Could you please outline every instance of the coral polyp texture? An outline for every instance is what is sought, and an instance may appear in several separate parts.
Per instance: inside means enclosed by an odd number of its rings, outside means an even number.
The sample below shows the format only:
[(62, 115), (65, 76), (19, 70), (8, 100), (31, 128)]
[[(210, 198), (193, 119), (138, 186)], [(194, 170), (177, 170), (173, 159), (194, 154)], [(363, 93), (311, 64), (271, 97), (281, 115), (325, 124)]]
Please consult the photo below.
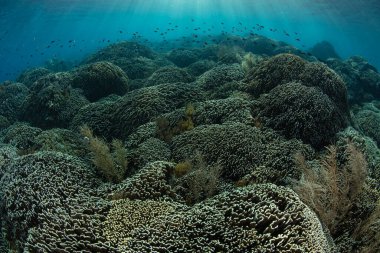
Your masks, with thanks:
[(115, 65), (109, 62), (96, 62), (96, 63), (85, 66), (79, 69), (75, 72), (72, 85), (73, 87), (82, 89), (87, 99), (91, 101), (95, 101), (110, 94), (124, 95), (128, 89), (128, 78), (122, 69)]
[[(110, 44), (75, 64), (52, 59), (43, 67), (25, 70), (15, 82), (8, 81), (0, 85), (0, 252), (59, 252), (63, 253), (88, 252), (142, 253), (149, 252), (185, 253), (189, 252), (270, 253), (343, 253), (348, 252), (379, 253), (380, 167), (380, 130), (379, 75), (374, 67), (359, 56), (341, 60), (329, 44), (322, 43), (307, 53), (288, 44), (255, 34), (245, 37), (227, 34), (199, 37), (199, 46), (176, 41), (139, 43), (140, 35), (136, 33), (135, 40)], [(169, 48), (170, 43), (177, 43), (175, 48)]]
[[(211, 198), (192, 207), (174, 206), (163, 203), (159, 206), (153, 202), (149, 207), (143, 207), (150, 202), (121, 202), (130, 206), (123, 208), (118, 203), (115, 208), (121, 209), (109, 212), (116, 229), (123, 224), (127, 228), (115, 236), (114, 240), (118, 240), (117, 244), (127, 252), (151, 251), (170, 252), (333, 252), (323, 231), (321, 224), (316, 216), (306, 205), (302, 203), (294, 192), (288, 189), (269, 184), (264, 184), (237, 189)], [(125, 210), (132, 209), (135, 205), (138, 217), (132, 221), (125, 219), (120, 222), (121, 210)], [(157, 207), (154, 212), (149, 210), (153, 205)], [(137, 224), (136, 220), (143, 221)]]

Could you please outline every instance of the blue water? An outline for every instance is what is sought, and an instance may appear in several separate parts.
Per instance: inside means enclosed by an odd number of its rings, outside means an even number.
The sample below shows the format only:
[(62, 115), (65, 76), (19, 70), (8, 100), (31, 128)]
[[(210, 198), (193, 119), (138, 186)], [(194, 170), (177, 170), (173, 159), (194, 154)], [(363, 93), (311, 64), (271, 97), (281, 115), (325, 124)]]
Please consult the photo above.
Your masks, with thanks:
[[(306, 50), (318, 42), (326, 40), (333, 44), (338, 54), (344, 58), (354, 55), (364, 56), (372, 64), (380, 69), (380, 1), (370, 0), (365, 1), (323, 0), (194, 0), (109, 0), (105, 1), (95, 0), (11, 0), (0, 0), (1, 5), (0, 16), (0, 81), (15, 79), (24, 69), (42, 65), (53, 58), (61, 59), (75, 64), (88, 54), (111, 43), (119, 41), (133, 39), (134, 35), (152, 41), (164, 40), (159, 32), (154, 32), (158, 27), (161, 31), (171, 29), (164, 38), (168, 40), (196, 33), (201, 35), (206, 33), (193, 29), (198, 27), (210, 34), (218, 34), (223, 31), (231, 33), (244, 33), (257, 24), (264, 26), (262, 30), (256, 32), (274, 39), (287, 42), (301, 49)], [(286, 37), (285, 32), (291, 35)], [(269, 31), (273, 28), (276, 32)]]

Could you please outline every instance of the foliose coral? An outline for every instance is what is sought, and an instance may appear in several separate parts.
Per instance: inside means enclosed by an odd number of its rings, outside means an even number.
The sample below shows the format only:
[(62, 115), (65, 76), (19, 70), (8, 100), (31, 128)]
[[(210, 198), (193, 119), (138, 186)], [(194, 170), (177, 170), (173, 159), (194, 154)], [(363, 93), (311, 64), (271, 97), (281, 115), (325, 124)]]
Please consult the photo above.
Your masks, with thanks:
[(247, 84), (246, 89), (256, 97), (268, 92), (277, 86), (292, 82), (299, 82), (305, 86), (318, 88), (331, 99), (338, 108), (340, 112), (348, 118), (348, 111), (347, 90), (345, 84), (339, 76), (325, 65), (321, 63), (310, 63), (297, 56), (289, 54), (280, 54), (262, 62), (248, 74), (244, 82)]
[(228, 82), (241, 80), (244, 76), (244, 72), (239, 64), (234, 64), (230, 65), (221, 65), (214, 68), (204, 73), (200, 76), (198, 78), (197, 82), (200, 87), (206, 90), (211, 90), (220, 86)]
[(216, 63), (214, 61), (208, 60), (201, 60), (193, 63), (186, 68), (189, 73), (194, 76), (198, 76), (211, 69), (214, 67), (215, 67)]
[(162, 216), (158, 219), (151, 218), (149, 224), (141, 223), (130, 232), (124, 242), (125, 252), (148, 251), (173, 252), (333, 252), (332, 246), (328, 243), (319, 220), (315, 215), (306, 205), (302, 203), (294, 192), (286, 188), (268, 184), (264, 184), (236, 189), (230, 192), (226, 192), (196, 205), (192, 208)]
[(372, 138), (377, 144), (378, 145), (380, 145), (380, 110), (372, 111), (374, 110), (363, 109), (365, 110), (361, 110), (355, 114), (355, 120), (359, 126), (362, 131), (368, 136)]
[(18, 82), (22, 83), (28, 87), (29, 87), (36, 81), (42, 77), (46, 75), (51, 73), (51, 70), (50, 70), (46, 68), (36, 68), (28, 70), (27, 70), (20, 74), (20, 75), (17, 79)]
[(128, 155), (128, 167), (131, 169), (135, 169), (142, 168), (146, 165), (151, 162), (158, 161), (166, 161), (170, 160), (171, 152), (168, 144), (161, 140), (156, 138), (151, 137), (134, 148), (129, 150)]
[(39, 147), (37, 141), (37, 137), (42, 131), (42, 129), (34, 127), (22, 122), (19, 122), (12, 125), (4, 131), (4, 135), (3, 142), (11, 145), (17, 148), (20, 154), (26, 154), (35, 152)]
[[(137, 127), (154, 119), (161, 114), (168, 112), (176, 108), (182, 107), (187, 104), (196, 101), (200, 101), (204, 99), (203, 93), (193, 84), (176, 83), (174, 84), (165, 84), (144, 88), (127, 93), (121, 100), (117, 102), (113, 116), (117, 121), (118, 131), (120, 131), (120, 136), (125, 137), (134, 131)], [(118, 136), (115, 130), (114, 134)]]
[(316, 148), (321, 148), (330, 143), (333, 139), (335, 134), (341, 130), (346, 126), (346, 118), (326, 94), (322, 93), (321, 90), (315, 87), (308, 87), (298, 83), (290, 83), (278, 86), (273, 89), (267, 94), (262, 95), (252, 107), (253, 113), (259, 120), (264, 125), (280, 132), (289, 138), (298, 138)]
[[(6, 166), (5, 173), (0, 180), (0, 206), (2, 213), (3, 225), (7, 232), (7, 239), (17, 245), (18, 250), (22, 249), (29, 235), (29, 230), (41, 224), (41, 213), (46, 212), (60, 213), (62, 209), (71, 210), (71, 200), (76, 198), (81, 199), (81, 196), (91, 196), (91, 192), (95, 195), (93, 189), (99, 185), (99, 182), (94, 175), (93, 171), (85, 164), (77, 158), (59, 153), (47, 152), (39, 152), (37, 153), (25, 156), (15, 159)], [(53, 219), (55, 216), (49, 217)]]
[(110, 194), (110, 198), (114, 200), (122, 199), (139, 200), (175, 201), (180, 202), (184, 202), (181, 196), (177, 194), (171, 184), (171, 179), (175, 164), (173, 163), (161, 161), (157, 161), (148, 164), (134, 175), (132, 177), (128, 178), (121, 184), (115, 186)]
[(77, 90), (70, 87), (72, 80), (72, 75), (64, 72), (50, 74), (45, 76), (34, 83), (30, 88), (31, 92), (26, 99), (25, 104), (25, 109), (22, 118), (41, 128), (68, 127), (72, 119), (79, 109), (88, 103), (87, 99)]
[(80, 126), (85, 124), (89, 126), (93, 131), (95, 135), (100, 136), (109, 140), (112, 139), (113, 133), (114, 132), (113, 127), (115, 124), (115, 119), (113, 116), (115, 109), (116, 104), (115, 100), (102, 99), (102, 100), (92, 103), (86, 105), (80, 108), (72, 120), (70, 125), (70, 129), (74, 131), (78, 131)]
[(196, 50), (182, 49), (175, 49), (171, 51), (168, 53), (167, 58), (179, 67), (186, 67), (195, 62), (198, 60), (198, 55)]
[(145, 78), (149, 77), (154, 71), (161, 67), (167, 65), (171, 64), (157, 57), (156, 53), (155, 53), (149, 48), (136, 42), (122, 42), (115, 44), (111, 45), (101, 50), (87, 58), (84, 62), (85, 64), (101, 61), (106, 61), (111, 62), (116, 65), (120, 67), (127, 75), (130, 79)]
[(29, 92), (29, 90), (26, 86), (21, 83), (11, 83), (7, 85), (0, 85), (0, 115), (7, 118), (7, 119), (11, 124), (17, 120), (21, 118), (23, 108), (23, 104)]
[(157, 84), (176, 83), (180, 82), (185, 83), (189, 83), (195, 80), (194, 79), (186, 70), (177, 67), (173, 67), (169, 66), (170, 67), (164, 67), (159, 69), (152, 74), (147, 80), (148, 86), (159, 85)]
[(224, 177), (236, 180), (245, 175), (253, 171), (260, 166), (266, 166), (278, 176), (276, 177), (266, 177), (266, 175), (261, 175), (267, 180), (263, 182), (279, 182), (290, 176), (294, 176), (294, 162), (291, 155), (297, 152), (303, 152), (308, 155), (312, 155), (311, 149), (295, 140), (287, 141), (277, 135), (272, 131), (234, 122), (227, 122), (223, 124), (203, 125), (196, 127), (191, 131), (187, 131), (173, 138), (171, 145), (172, 155), (175, 161), (182, 161), (194, 157), (194, 152), (199, 151), (204, 157), (207, 164), (214, 164), (218, 162), (223, 169), (222, 173)]
[(128, 89), (128, 78), (121, 68), (109, 62), (101, 61), (103, 62), (98, 62), (84, 66), (75, 71), (72, 83), (73, 87), (82, 89), (84, 92), (84, 94), (89, 101), (95, 101), (103, 97), (105, 97), (111, 94), (124, 95)]

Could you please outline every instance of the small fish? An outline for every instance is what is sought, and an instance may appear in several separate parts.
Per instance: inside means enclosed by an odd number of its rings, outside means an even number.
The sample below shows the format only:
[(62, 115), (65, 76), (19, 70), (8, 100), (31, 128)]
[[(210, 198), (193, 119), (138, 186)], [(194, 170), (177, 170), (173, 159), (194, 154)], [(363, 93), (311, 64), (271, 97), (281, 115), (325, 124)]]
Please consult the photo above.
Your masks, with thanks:
[(52, 39), (51, 43), (55, 43), (54, 39), (53, 41)]
[(118, 32), (121, 34), (124, 32), (121, 30)]
[(300, 41), (300, 38), (296, 38), (296, 41)]

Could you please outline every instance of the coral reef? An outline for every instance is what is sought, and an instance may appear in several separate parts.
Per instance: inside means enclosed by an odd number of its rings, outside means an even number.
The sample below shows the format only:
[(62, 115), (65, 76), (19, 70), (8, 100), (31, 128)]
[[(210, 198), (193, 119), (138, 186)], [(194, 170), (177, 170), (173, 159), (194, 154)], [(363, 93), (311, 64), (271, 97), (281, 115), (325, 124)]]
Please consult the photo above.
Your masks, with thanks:
[(169, 66), (170, 67), (165, 67), (161, 68), (156, 71), (148, 78), (147, 82), (147, 86), (152, 86), (161, 84), (172, 83), (179, 83), (177, 82), (188, 83), (194, 81), (194, 78), (187, 72), (183, 69), (177, 67), (173, 67)]
[(42, 210), (38, 217), (37, 223), (38, 225), (30, 229), (25, 244), (24, 252), (28, 252), (86, 252), (115, 253), (120, 252), (116, 248), (112, 247), (102, 231), (103, 225), (105, 221), (111, 205), (101, 199), (78, 194), (76, 197), (67, 201), (65, 205), (59, 208), (50, 208)]
[(206, 90), (211, 90), (226, 83), (233, 81), (238, 81), (244, 78), (244, 72), (241, 67), (241, 66), (237, 64), (232, 64), (234, 65), (220, 65), (206, 72), (200, 76), (199, 77), (197, 81), (198, 85), (202, 88)]
[(81, 68), (75, 71), (72, 83), (72, 87), (82, 89), (87, 99), (92, 102), (98, 100), (111, 94), (124, 95), (128, 89), (128, 78), (124, 72), (120, 68), (109, 62), (103, 62), (97, 62), (96, 63), (81, 67)]
[(167, 58), (171, 61), (176, 65), (181, 68), (186, 67), (195, 62), (199, 59), (199, 57), (196, 51), (197, 50), (179, 49), (174, 49), (168, 53)]
[(30, 88), (30, 93), (26, 99), (25, 104), (25, 108), (22, 119), (31, 123), (36, 126), (46, 129), (47, 128), (61, 127), (63, 128), (68, 127), (72, 119), (80, 108), (88, 103), (87, 99), (77, 90), (71, 88), (72, 78), (71, 74), (63, 72), (52, 74), (48, 74), (34, 83)]
[(347, 117), (348, 113), (347, 90), (345, 84), (339, 76), (325, 65), (321, 63), (310, 63), (297, 56), (289, 54), (280, 54), (260, 63), (258, 67), (253, 69), (248, 75), (244, 82), (247, 84), (246, 89), (256, 97), (268, 92), (277, 86), (292, 82), (299, 82), (303, 85), (310, 87), (317, 87), (333, 101), (336, 105), (341, 113)]
[[(17, 246), (18, 249), (22, 249), (28, 237), (29, 229), (42, 225), (41, 221), (45, 220), (42, 213), (59, 213), (62, 208), (66, 208), (68, 211), (72, 208), (71, 201), (76, 198), (83, 199), (80, 195), (89, 196), (99, 184), (92, 171), (82, 162), (78, 158), (54, 152), (39, 152), (37, 153), (17, 158), (8, 163), (5, 173), (0, 181), (0, 203), (3, 225), (7, 232), (7, 239)], [(55, 222), (59, 222), (59, 218), (57, 219), (52, 215), (50, 219), (55, 218)]]
[(122, 250), (123, 245), (127, 245), (131, 235), (132, 231), (143, 224), (147, 226), (156, 220), (161, 218), (161, 217), (169, 215), (175, 212), (179, 205), (171, 202), (147, 200), (117, 200), (112, 203), (111, 208), (104, 223), (104, 231), (103, 233), (108, 240)]
[(130, 79), (145, 78), (149, 77), (152, 73), (161, 67), (166, 65), (170, 65), (170, 63), (158, 58), (156, 58), (157, 56), (151, 49), (138, 43), (134, 42), (122, 42), (120, 43), (111, 45), (103, 49), (92, 55), (83, 62), (87, 64), (90, 63), (94, 63), (100, 61), (107, 61), (112, 63), (120, 67), (127, 75)]
[(370, 104), (367, 104), (367, 107), (365, 104), (362, 109), (358, 111), (355, 115), (355, 120), (358, 125), (358, 126), (363, 132), (365, 134), (370, 137), (376, 142), (379, 147), (380, 145), (380, 109), (378, 109)]
[(364, 59), (360, 57), (356, 56), (357, 57), (351, 57), (344, 61), (336, 59), (330, 59), (326, 61), (329, 67), (335, 70), (343, 79), (346, 83), (348, 88), (349, 99), (352, 104), (357, 103), (368, 102), (374, 99), (380, 99), (380, 75), (375, 67), (371, 65)]
[(114, 133), (113, 127), (115, 124), (115, 119), (113, 115), (115, 109), (116, 101), (112, 99), (111, 100), (105, 99), (92, 103), (88, 104), (84, 106), (77, 112), (70, 125), (70, 129), (74, 131), (78, 131), (79, 127), (86, 124), (91, 128), (95, 135), (100, 136), (107, 139), (107, 140), (112, 139), (113, 131)]
[(159, 161), (148, 164), (134, 175), (126, 179), (123, 183), (116, 186), (115, 187), (110, 194), (110, 198), (114, 200), (122, 199), (139, 200), (171, 201), (184, 202), (183, 198), (177, 193), (171, 183), (171, 177), (175, 168), (175, 164), (169, 162)]
[(321, 148), (330, 143), (334, 139), (334, 135), (346, 126), (346, 122), (345, 117), (334, 104), (328, 96), (315, 87), (308, 87), (298, 83), (288, 83), (276, 87), (267, 94), (263, 94), (253, 106), (253, 113), (263, 125), (271, 128), (277, 130), (289, 138), (295, 138), (300, 139), (316, 148)]
[(24, 101), (28, 95), (29, 90), (26, 86), (21, 83), (11, 83), (7, 85), (0, 86), (0, 115), (4, 117), (11, 123), (15, 122), (17, 120), (21, 117), (23, 110), (23, 105)]
[(42, 131), (40, 128), (33, 127), (25, 123), (18, 122), (12, 125), (4, 131), (3, 142), (10, 144), (18, 149), (19, 154), (24, 154), (33, 153), (37, 150), (39, 146), (36, 139), (37, 137)]
[(187, 210), (179, 211), (158, 218), (149, 218), (148, 224), (142, 223), (135, 225), (121, 244), (125, 252), (146, 251), (177, 252), (282, 252), (332, 252), (318, 219), (298, 198), (295, 193), (285, 188), (267, 184), (241, 188), (227, 192), (205, 201)]
[[(0, 178), (3, 176), (6, 171), (7, 167), (8, 164), (14, 159), (18, 157), (17, 150), (18, 149), (10, 145), (1, 145), (0, 148)], [(0, 223), (1, 225), (1, 221)]]
[(199, 31), (181, 40), (149, 41), (135, 32), (133, 40), (109, 44), (76, 65), (53, 58), (45, 67), (27, 70), (18, 77), (18, 84), (8, 80), (0, 85), (0, 252), (129, 252), (306, 252), (331, 253), (379, 251), (380, 175), (380, 76), (377, 69), (357, 55), (342, 61), (328, 43), (317, 44), (309, 53), (282, 42), (251, 33), (247, 37), (238, 36), (239, 25), (234, 34), (208, 35)]
[[(165, 84), (144, 88), (127, 93), (117, 104), (115, 107), (114, 117), (117, 121), (118, 127), (117, 131), (120, 131), (120, 136), (125, 137), (134, 131), (137, 127), (154, 119), (161, 114), (168, 112), (176, 108), (182, 107), (189, 103), (199, 101), (204, 99), (202, 92), (195, 85), (180, 83), (173, 84)], [(115, 130), (114, 135), (119, 136)]]
[(171, 152), (168, 144), (161, 140), (156, 138), (152, 137), (143, 142), (133, 149), (129, 150), (127, 157), (129, 162), (128, 166), (131, 170), (134, 169), (142, 168), (146, 165), (151, 162), (158, 161), (166, 161), (170, 160)]
[(19, 77), (17, 78), (17, 82), (23, 83), (24, 85), (28, 87), (32, 86), (33, 83), (44, 76), (51, 73), (52, 72), (48, 69), (44, 68), (36, 68), (34, 69), (26, 70), (25, 72), (21, 73)]
[(51, 151), (58, 152), (74, 156), (81, 157), (85, 158), (88, 153), (88, 150), (86, 146), (86, 141), (79, 133), (71, 131), (66, 129), (54, 128), (55, 129), (46, 130), (40, 133), (35, 137), (34, 141), (39, 151)]
[(193, 63), (187, 67), (187, 72), (192, 75), (195, 76), (199, 76), (205, 72), (213, 68), (217, 64), (213, 61), (209, 60), (201, 60)]
[(241, 123), (228, 122), (221, 125), (216, 124), (212, 125), (205, 125), (196, 127), (191, 131), (185, 132), (173, 138), (171, 146), (173, 158), (177, 161), (182, 161), (194, 157), (195, 151), (199, 151), (204, 157), (207, 164), (212, 164), (219, 163), (222, 169), (222, 176), (236, 180), (245, 175), (253, 171), (260, 166), (265, 166), (274, 173), (278, 177), (272, 177), (268, 174), (261, 175), (264, 182), (279, 182), (290, 176), (294, 173), (294, 163), (291, 155), (300, 152), (310, 153), (310, 148), (294, 140), (286, 141), (271, 131), (250, 126), (245, 125)]
[(323, 41), (314, 45), (309, 51), (312, 54), (320, 60), (323, 61), (329, 60), (327, 59), (332, 58), (340, 59), (340, 57), (335, 50), (332, 44), (327, 41)]

